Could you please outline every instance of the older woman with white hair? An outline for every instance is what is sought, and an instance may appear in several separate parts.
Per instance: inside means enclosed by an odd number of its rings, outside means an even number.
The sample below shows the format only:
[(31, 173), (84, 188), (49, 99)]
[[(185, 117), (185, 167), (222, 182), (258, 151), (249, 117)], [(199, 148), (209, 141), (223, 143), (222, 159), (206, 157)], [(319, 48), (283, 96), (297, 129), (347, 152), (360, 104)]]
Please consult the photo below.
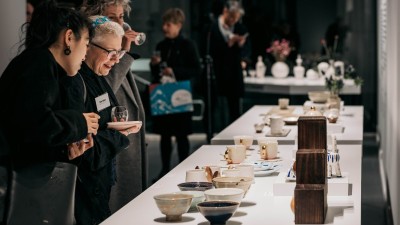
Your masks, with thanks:
[(116, 180), (115, 171), (115, 156), (129, 146), (129, 140), (127, 136), (132, 133), (138, 133), (140, 126), (131, 127), (127, 129), (119, 131), (107, 128), (107, 123), (112, 122), (111, 115), (112, 108), (119, 105), (117, 100), (111, 88), (108, 84), (104, 77), (108, 75), (112, 67), (117, 64), (124, 53), (121, 49), (122, 36), (124, 35), (124, 31), (120, 25), (103, 16), (90, 16), (95, 33), (89, 48), (84, 62), (79, 72), (81, 76), (77, 76), (74, 79), (64, 80), (64, 87), (69, 93), (68, 105), (72, 108), (79, 110), (96, 112), (100, 115), (98, 133), (94, 138), (95, 147), (85, 152), (78, 163), (78, 177), (76, 189), (76, 200), (75, 216), (77, 224), (98, 224), (111, 215), (109, 205), (110, 191)]

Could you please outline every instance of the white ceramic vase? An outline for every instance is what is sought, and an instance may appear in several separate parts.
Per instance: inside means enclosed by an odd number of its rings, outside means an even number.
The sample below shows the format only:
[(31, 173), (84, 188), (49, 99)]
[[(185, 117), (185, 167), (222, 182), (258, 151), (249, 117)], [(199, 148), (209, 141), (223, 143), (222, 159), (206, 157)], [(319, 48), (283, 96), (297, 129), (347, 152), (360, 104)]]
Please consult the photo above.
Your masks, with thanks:
[(285, 62), (277, 61), (272, 65), (271, 70), (272, 75), (276, 78), (286, 78), (288, 76), (289, 72), (289, 67)]

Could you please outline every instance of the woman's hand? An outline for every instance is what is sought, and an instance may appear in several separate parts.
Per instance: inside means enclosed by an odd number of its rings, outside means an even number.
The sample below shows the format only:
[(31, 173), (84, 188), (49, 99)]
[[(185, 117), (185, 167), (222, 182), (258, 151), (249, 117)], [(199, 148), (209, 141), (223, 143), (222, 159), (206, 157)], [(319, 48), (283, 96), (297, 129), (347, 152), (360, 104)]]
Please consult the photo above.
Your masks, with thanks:
[(136, 125), (132, 127), (125, 130), (122, 130), (120, 131), (123, 135), (128, 136), (130, 134), (139, 132), (139, 131), (141, 127), (142, 126), (138, 126)]
[(128, 51), (129, 51), (131, 47), (131, 43), (134, 41), (138, 34), (139, 33), (135, 31), (131, 29), (126, 31), (123, 37), (122, 44), (122, 49)]
[(100, 118), (100, 116), (98, 114), (94, 113), (83, 113), (84, 117), (85, 117), (87, 126), (88, 128), (88, 132), (89, 134), (92, 133), (95, 135), (97, 134), (97, 131), (99, 127), (98, 121)]
[(93, 138), (91, 134), (88, 134), (86, 139), (81, 140), (78, 142), (72, 143), (67, 145), (68, 151), (68, 159), (71, 160), (76, 158), (82, 155), (87, 150), (93, 147), (94, 145), (94, 143)]

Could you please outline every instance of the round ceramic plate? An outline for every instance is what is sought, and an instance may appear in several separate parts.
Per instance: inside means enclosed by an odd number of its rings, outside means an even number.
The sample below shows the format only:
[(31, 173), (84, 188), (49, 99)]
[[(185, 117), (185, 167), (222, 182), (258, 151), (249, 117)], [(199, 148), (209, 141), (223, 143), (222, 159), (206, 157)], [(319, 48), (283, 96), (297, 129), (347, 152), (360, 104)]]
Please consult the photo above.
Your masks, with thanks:
[(284, 121), (286, 125), (296, 125), (298, 120), (298, 117), (287, 117), (282, 120)]
[(141, 127), (142, 125), (142, 121), (128, 121), (124, 122), (107, 122), (108, 128), (117, 130), (119, 131), (128, 129), (132, 127), (137, 126)]
[(254, 176), (258, 177), (263, 176), (267, 176), (279, 171), (280, 167), (279, 165), (275, 165), (272, 169), (259, 171), (254, 171)]

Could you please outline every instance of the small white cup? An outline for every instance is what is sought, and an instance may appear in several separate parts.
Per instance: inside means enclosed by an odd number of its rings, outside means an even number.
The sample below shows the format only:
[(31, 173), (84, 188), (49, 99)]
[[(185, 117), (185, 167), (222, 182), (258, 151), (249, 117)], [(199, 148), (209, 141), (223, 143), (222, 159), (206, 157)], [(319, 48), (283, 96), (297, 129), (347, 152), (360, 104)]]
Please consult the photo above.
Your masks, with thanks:
[(280, 109), (287, 109), (289, 105), (289, 99), (287, 98), (279, 98), (278, 100), (278, 104)]
[(233, 137), (234, 139), (234, 144), (237, 145), (243, 145), (248, 149), (250, 148), (253, 142), (253, 136), (247, 135), (238, 135)]
[(254, 167), (253, 165), (245, 164), (240, 164), (235, 167), (235, 168), (239, 170), (240, 172), (240, 176), (243, 177), (250, 177), (254, 178)]
[(276, 142), (268, 142), (266, 143), (262, 143), (258, 146), (260, 146), (260, 158), (266, 160), (273, 159), (277, 158), (278, 150), (278, 143)]
[[(211, 165), (207, 167), (210, 167), (212, 174), (214, 175), (215, 172), (218, 172), (218, 175), (221, 176), (221, 167), (216, 165)], [(208, 166), (202, 166), (202, 169), (204, 169)]]
[(222, 175), (225, 177), (240, 177), (241, 171), (238, 169), (227, 169), (222, 171)]
[(185, 181), (188, 182), (208, 182), (206, 174), (204, 169), (194, 169), (192, 170), (187, 170), (186, 173), (186, 177)]
[(244, 161), (246, 157), (246, 147), (243, 145), (230, 145), (232, 146), (227, 146), (228, 155), (228, 159), (231, 160), (231, 163), (235, 163), (236, 164), (240, 163)]
[(280, 116), (272, 116), (274, 117), (270, 117), (270, 124), (271, 134), (281, 134), (283, 129), (284, 122), (282, 117)]

